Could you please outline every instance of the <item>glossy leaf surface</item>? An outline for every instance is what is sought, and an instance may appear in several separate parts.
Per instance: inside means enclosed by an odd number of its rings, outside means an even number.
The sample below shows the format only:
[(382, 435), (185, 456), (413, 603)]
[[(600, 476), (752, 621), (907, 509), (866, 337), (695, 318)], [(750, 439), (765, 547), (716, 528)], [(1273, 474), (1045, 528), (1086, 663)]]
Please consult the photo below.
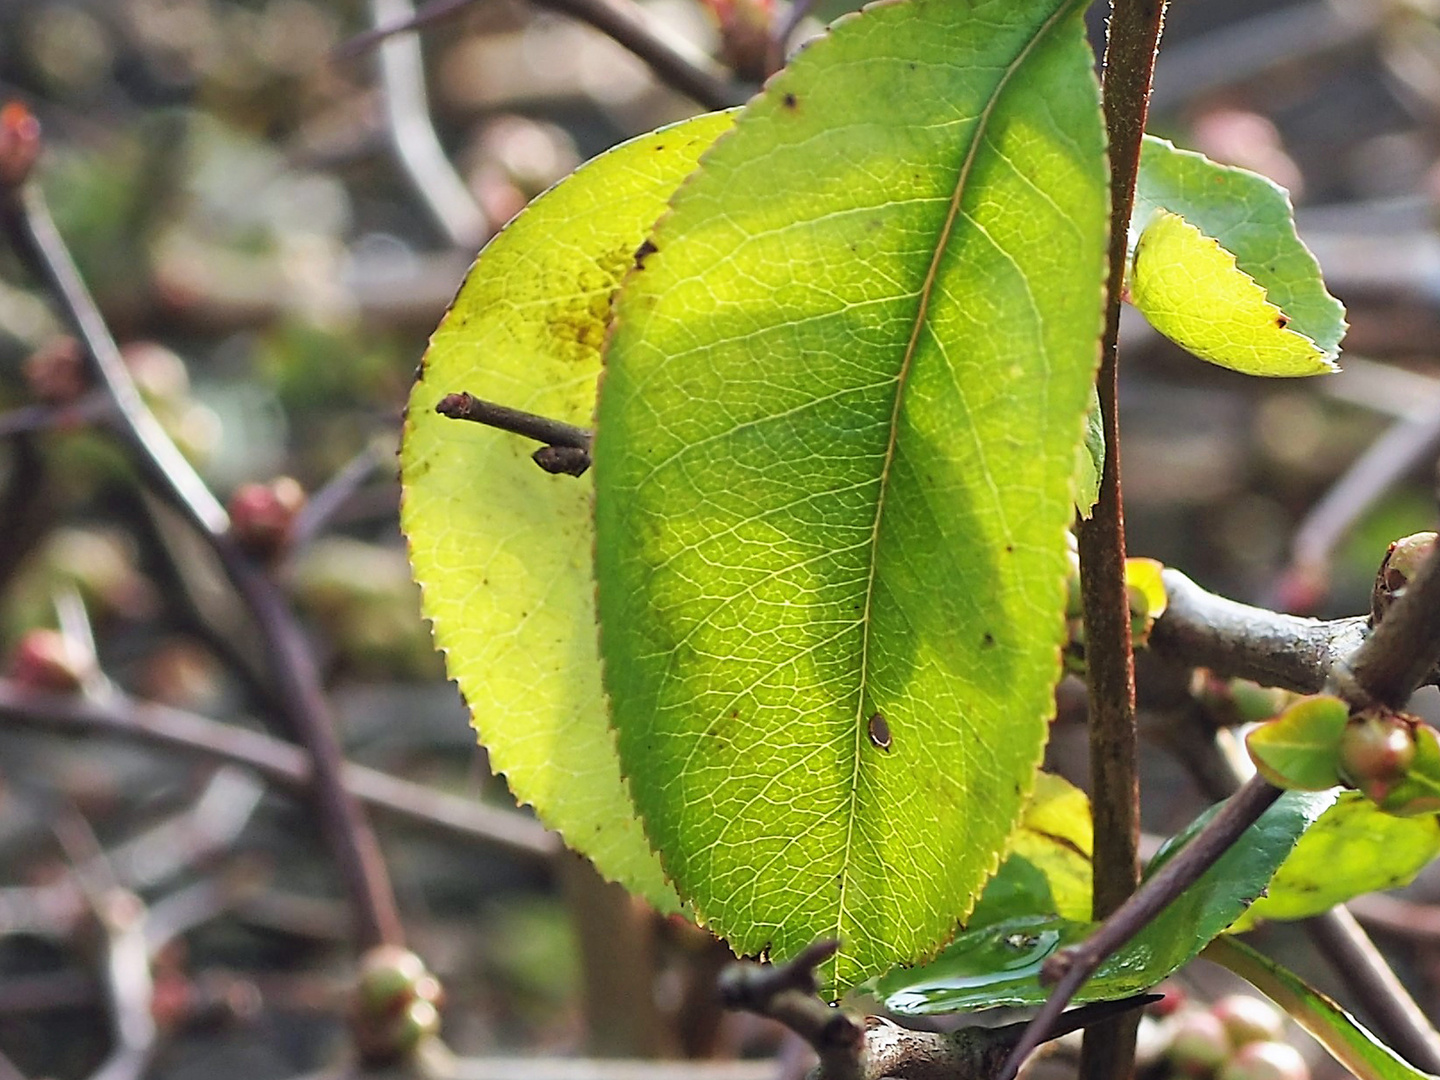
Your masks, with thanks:
[(604, 706), (595, 631), (590, 477), (549, 476), (529, 459), (535, 444), (503, 432), (438, 416), (434, 404), (447, 393), (463, 391), (580, 425), (590, 424), (611, 295), (676, 186), (732, 118), (704, 116), (623, 145), (585, 166), (539, 199), (484, 249), (433, 339), (409, 404), (402, 454), (403, 524), (435, 637), (468, 703), (493, 768), (505, 775), (515, 795), (607, 875), (671, 911), (678, 903), (644, 837), (624, 787)]
[[(1075, 467), (1097, 355), (1107, 211), (1103, 135), (1079, 0), (915, 0), (874, 6), (842, 20), (769, 83), (681, 189), (652, 238), (653, 249), (619, 295), (596, 427), (597, 559), (602, 647), (623, 765), (651, 840), (683, 897), (740, 952), (789, 956), (821, 935), (843, 942), (827, 975), (837, 987), (942, 944), (992, 874), (1026, 799), (1053, 708)], [(891, 736), (881, 746), (869, 736), (878, 715)]]
[(1253, 375), (1302, 376), (1332, 371), (1346, 327), (1343, 306), (1326, 291), (1317, 261), (1296, 235), (1289, 195), (1272, 181), (1249, 171), (1220, 164), (1156, 138), (1146, 136), (1130, 229), (1132, 268), (1129, 284), (1131, 299), (1160, 331), (1203, 358)]
[[(1262, 891), (1301, 835), (1334, 800), (1329, 793), (1287, 792), (1188, 890), (1104, 964), (1075, 998), (1077, 1002), (1120, 998), (1150, 988), (1194, 957), (1207, 943), (1229, 926)], [(1003, 1005), (1039, 1005), (1050, 992), (1038, 979), (1045, 960), (1064, 946), (1085, 938), (1090, 924), (1032, 915), (961, 934), (933, 962), (913, 970), (898, 969), (873, 982), (873, 990), (891, 1010), (916, 1015), (968, 1011)], [(1151, 864), (1150, 874), (1213, 815), (1213, 811), (1203, 815)]]
[(1255, 902), (1233, 929), (1243, 931), (1260, 919), (1298, 919), (1317, 914), (1364, 893), (1404, 886), (1440, 852), (1440, 821), (1433, 814), (1404, 818), (1386, 813), (1357, 792), (1343, 792), (1335, 803), (1306, 833), (1277, 872), (1266, 895)]
[(1340, 741), (1349, 719), (1349, 706), (1341, 699), (1328, 696), (1316, 696), (1303, 699), (1288, 707), (1277, 717), (1251, 730), (1246, 737), (1246, 748), (1259, 773), (1276, 786), (1289, 789), (1323, 790), (1341, 783), (1338, 771)]

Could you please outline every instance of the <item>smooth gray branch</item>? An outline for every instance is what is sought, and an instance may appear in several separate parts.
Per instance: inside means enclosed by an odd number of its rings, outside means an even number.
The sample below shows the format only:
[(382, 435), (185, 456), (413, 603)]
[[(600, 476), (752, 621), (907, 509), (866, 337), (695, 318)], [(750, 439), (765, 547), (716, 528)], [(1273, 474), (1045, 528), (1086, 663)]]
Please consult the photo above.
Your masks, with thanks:
[(1318, 693), (1324, 688), (1337, 662), (1354, 653), (1370, 634), (1366, 617), (1325, 621), (1282, 614), (1232, 601), (1203, 589), (1179, 571), (1167, 568), (1162, 575), (1169, 602), (1165, 611), (1155, 623), (1148, 642), (1155, 651), (1190, 666), (1206, 667), (1225, 677), (1236, 677), (1301, 693)]

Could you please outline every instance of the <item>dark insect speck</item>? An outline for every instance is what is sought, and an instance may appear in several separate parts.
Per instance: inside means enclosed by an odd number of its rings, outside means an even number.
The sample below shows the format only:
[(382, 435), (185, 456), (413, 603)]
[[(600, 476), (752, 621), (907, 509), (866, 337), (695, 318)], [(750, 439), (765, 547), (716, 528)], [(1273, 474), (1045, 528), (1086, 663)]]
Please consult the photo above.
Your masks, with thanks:
[(1288, 324), (1288, 319), (1283, 315), (1281, 315), (1276, 318), (1276, 324), (1278, 328), (1284, 329)]
[(644, 260), (650, 255), (659, 250), (651, 240), (647, 239), (641, 243), (636, 251), (634, 257), (634, 265), (637, 270), (642, 270), (644, 267)]
[(784, 106), (788, 109), (794, 109), (797, 104), (796, 96), (792, 93), (787, 93), (784, 95), (783, 102)]
[(892, 743), (892, 735), (888, 723), (881, 713), (877, 712), (870, 717), (868, 723), (868, 735), (873, 745), (887, 753), (891, 750)]

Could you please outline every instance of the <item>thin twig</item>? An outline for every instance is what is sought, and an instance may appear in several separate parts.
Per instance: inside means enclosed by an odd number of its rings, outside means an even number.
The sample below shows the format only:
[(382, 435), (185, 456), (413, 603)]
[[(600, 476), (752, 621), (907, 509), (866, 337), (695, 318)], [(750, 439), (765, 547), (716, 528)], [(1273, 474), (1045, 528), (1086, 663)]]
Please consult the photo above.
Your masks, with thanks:
[(1013, 1080), (1022, 1062), (1036, 1048), (1072, 998), (1105, 959), (1129, 941), (1182, 892), (1202, 876), (1281, 794), (1280, 790), (1257, 776), (1249, 781), (1223, 805), (1214, 818), (1149, 879), (1086, 940), (1053, 956), (1046, 964), (1043, 975), (1056, 981), (1052, 993), (996, 1076), (996, 1080)]
[(403, 933), (391, 884), (377, 843), (366, 819), (344, 787), (339, 743), (309, 645), (279, 589), (230, 537), (228, 515), (144, 404), (95, 303), (85, 287), (44, 203), (40, 190), (19, 176), (0, 188), (0, 224), (27, 267), (51, 288), (74, 326), (104, 388), (111, 395), (129, 443), (144, 473), (182, 510), (217, 557), (242, 602), (261, 630), (278, 703), (290, 730), (312, 755), (316, 783), (312, 789), (324, 833), (355, 908), (358, 935), (363, 945), (401, 941)]
[(1440, 1036), (1353, 916), (1343, 904), (1304, 921), (1305, 929), (1337, 973), (1360, 1000), (1386, 1042), (1418, 1068), (1433, 1073), (1440, 1073)]
[(789, 44), (797, 29), (813, 7), (815, 0), (792, 0), (781, 17), (777, 19), (772, 34), (770, 52), (767, 62), (770, 72), (775, 72), (784, 66), (789, 50)]
[[(310, 758), (300, 749), (268, 735), (169, 707), (120, 699), (104, 704), (73, 696), (36, 693), (0, 678), (0, 717), (20, 724), (63, 730), (96, 730), (128, 738), (141, 739), (249, 767), (272, 780), (299, 792), (309, 789), (315, 780)], [(513, 855), (545, 862), (559, 850), (559, 840), (537, 823), (514, 812), (498, 810), (359, 765), (346, 763), (342, 772), (346, 789), (356, 799), (405, 819), (502, 848)]]
[(311, 494), (292, 522), (286, 553), (292, 554), (304, 547), (329, 525), (336, 515), (381, 467), (382, 459), (375, 446), (371, 445), (358, 453), (321, 487)]
[(446, 394), (436, 405), (436, 412), (446, 417), (476, 422), (544, 443), (531, 457), (546, 472), (580, 477), (591, 465), (592, 433), (586, 429), (477, 398), (466, 392)]
[[(380, 44), (378, 62), (391, 145), (410, 183), (452, 245), (463, 250), (474, 251), (492, 231), (490, 221), (442, 148), (431, 118), (426, 87), (424, 63), (419, 37), (412, 33), (387, 35)], [(377, 29), (415, 19), (415, 9), (410, 0), (371, 0), (372, 18)]]
[[(1163, 23), (1165, 0), (1112, 0), (1103, 79), (1103, 103), (1109, 146), (1111, 213), (1107, 297), (1097, 386), (1106, 450), (1098, 497), (1091, 516), (1077, 527), (1088, 674), (1090, 768), (1096, 843), (1093, 866), (1093, 914), (1103, 920), (1123, 904), (1138, 884), (1139, 792), (1134, 666), (1125, 564), (1126, 550), (1122, 489), (1118, 395), (1118, 348), (1121, 298), (1127, 261), (1127, 231), (1133, 203), (1156, 51)], [(1137, 1018), (1128, 1016), (1087, 1034), (1080, 1063), (1080, 1080), (1111, 1080), (1132, 1072)]]
[(593, 440), (593, 434), (586, 429), (477, 398), (466, 392), (446, 394), (436, 405), (436, 412), (449, 418), (476, 422), (550, 445), (590, 450)]
[[(688, 55), (657, 30), (643, 8), (629, 0), (536, 0), (537, 5), (574, 18), (591, 26), (611, 38), (645, 62), (660, 80), (708, 109), (719, 110), (743, 103), (746, 93), (719, 74), (718, 66), (703, 63)], [(368, 50), (384, 39), (450, 17), (467, 7), (474, 0), (436, 0), (420, 8), (413, 17), (392, 22), (351, 38), (336, 51), (339, 57), (355, 56)]]
[(1366, 515), (1388, 492), (1419, 464), (1433, 460), (1440, 447), (1440, 408), (1420, 417), (1407, 417), (1395, 423), (1358, 458), (1309, 511), (1291, 539), (1291, 561), (1274, 593), (1277, 598), (1295, 596), (1318, 602), (1323, 584), (1328, 578), (1332, 552), (1356, 522)]
[(14, 438), (19, 435), (85, 425), (103, 419), (112, 413), (111, 401), (106, 391), (94, 390), (86, 393), (75, 401), (62, 405), (34, 404), (16, 408), (0, 415), (0, 439)]
[(1440, 948), (1440, 906), (1418, 903), (1384, 893), (1373, 893), (1354, 898), (1346, 905), (1361, 924), (1369, 926), (1371, 930), (1395, 937), (1405, 942), (1430, 948)]
[(846, 1012), (829, 1006), (818, 997), (817, 968), (838, 951), (840, 943), (834, 938), (814, 942), (786, 964), (769, 966), (744, 963), (730, 966), (720, 976), (720, 996), (726, 1008), (742, 1009), (775, 1019), (801, 1036), (819, 1055), (822, 1074), (829, 1080), (864, 1080), (865, 1023)]
[(141, 451), (141, 459), (155, 485), (204, 529), (217, 535), (225, 532), (229, 524), (226, 512), (162, 428), (143, 400), (128, 372), (118, 348), (60, 236), (38, 187), (25, 183), (17, 188), (0, 187), (0, 225), (22, 260), (60, 302), (89, 357), (94, 370), (116, 409), (121, 426)]

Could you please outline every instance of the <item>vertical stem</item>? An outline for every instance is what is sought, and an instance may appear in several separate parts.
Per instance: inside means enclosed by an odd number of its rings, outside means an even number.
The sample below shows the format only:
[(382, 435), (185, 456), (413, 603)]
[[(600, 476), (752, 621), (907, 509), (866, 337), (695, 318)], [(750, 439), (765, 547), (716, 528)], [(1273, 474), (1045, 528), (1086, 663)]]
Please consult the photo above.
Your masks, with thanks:
[[(1109, 143), (1112, 206), (1108, 290), (1100, 372), (1097, 384), (1107, 450), (1098, 500), (1093, 515), (1078, 531), (1089, 687), (1090, 759), (1096, 845), (1094, 863), (1094, 918), (1104, 919), (1124, 902), (1138, 884), (1139, 804), (1133, 661), (1125, 570), (1126, 554), (1120, 472), (1120, 438), (1117, 402), (1117, 352), (1121, 297), (1126, 263), (1127, 238), (1156, 51), (1163, 22), (1165, 0), (1112, 0), (1103, 82), (1104, 109)], [(1090, 1029), (1085, 1037), (1081, 1066), (1081, 1080), (1116, 1080), (1132, 1073), (1137, 1017), (1124, 1017)]]

